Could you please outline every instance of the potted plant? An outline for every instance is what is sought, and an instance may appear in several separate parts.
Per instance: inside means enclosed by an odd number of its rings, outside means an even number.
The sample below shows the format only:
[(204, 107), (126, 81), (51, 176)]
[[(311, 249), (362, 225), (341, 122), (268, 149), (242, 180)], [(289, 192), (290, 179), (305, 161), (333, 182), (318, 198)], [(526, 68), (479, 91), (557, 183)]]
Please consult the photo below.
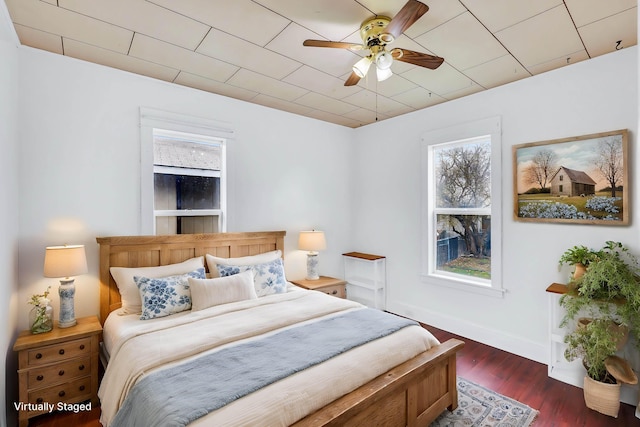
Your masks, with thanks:
[[(608, 415), (617, 416), (619, 405), (620, 382), (638, 381), (635, 377), (619, 375), (620, 370), (614, 370), (613, 375), (607, 368), (607, 361), (611, 361), (617, 351), (621, 348), (627, 333), (631, 333), (638, 343), (640, 328), (640, 271), (637, 258), (630, 253), (627, 247), (618, 242), (607, 241), (604, 247), (598, 251), (590, 250), (586, 272), (580, 277), (571, 280), (576, 285), (560, 298), (560, 303), (567, 311), (559, 326), (564, 327), (586, 314), (591, 321), (580, 321), (581, 326), (566, 335), (564, 340), (567, 345), (565, 356), (569, 361), (580, 357), (587, 371), (584, 385), (586, 406)], [(631, 371), (626, 362), (621, 359), (616, 366), (623, 366), (625, 372)]]
[(583, 275), (591, 261), (597, 257), (597, 253), (583, 245), (577, 245), (566, 250), (559, 259), (558, 266), (559, 270), (564, 264), (568, 264), (574, 266), (573, 279), (577, 279)]

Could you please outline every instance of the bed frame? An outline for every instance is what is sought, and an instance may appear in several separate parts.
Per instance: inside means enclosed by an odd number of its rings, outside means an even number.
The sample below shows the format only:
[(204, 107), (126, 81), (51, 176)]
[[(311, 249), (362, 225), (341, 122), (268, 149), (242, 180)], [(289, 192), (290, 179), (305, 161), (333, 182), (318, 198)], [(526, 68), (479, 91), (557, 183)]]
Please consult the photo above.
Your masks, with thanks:
[[(396, 367), (294, 424), (298, 427), (323, 426), (360, 426), (364, 425), (391, 426), (427, 426), (446, 409), (454, 410), (457, 406), (456, 367), (456, 353), (465, 345), (461, 340), (451, 339)], [(161, 236), (136, 236), (102, 237), (97, 238), (100, 248), (100, 316), (102, 324), (109, 313), (121, 307), (120, 296), (117, 286), (110, 273), (110, 267), (145, 267), (177, 263), (193, 257), (209, 254), (220, 257), (241, 257), (280, 249), (284, 254), (284, 231), (263, 232), (200, 234)]]

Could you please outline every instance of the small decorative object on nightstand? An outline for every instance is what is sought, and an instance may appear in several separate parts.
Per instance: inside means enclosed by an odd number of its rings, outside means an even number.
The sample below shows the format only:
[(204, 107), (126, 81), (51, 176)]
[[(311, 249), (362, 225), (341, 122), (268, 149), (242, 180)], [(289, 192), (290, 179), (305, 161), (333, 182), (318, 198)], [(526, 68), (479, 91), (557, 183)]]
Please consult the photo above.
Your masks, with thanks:
[(54, 246), (46, 248), (44, 267), (44, 277), (61, 278), (59, 290), (60, 304), (59, 327), (64, 328), (76, 325), (74, 306), (75, 285), (73, 276), (86, 273), (88, 271), (84, 245), (67, 245), (63, 246)]
[(309, 251), (307, 255), (307, 280), (319, 280), (318, 267), (319, 258), (318, 251), (326, 249), (326, 242), (324, 232), (314, 230), (310, 231), (300, 231), (299, 238), (298, 249)]
[(19, 379), (19, 398), (17, 404), (20, 427), (27, 427), (29, 418), (60, 409), (66, 404), (74, 404), (91, 400), (91, 405), (87, 404), (87, 409), (97, 406), (99, 345), (102, 328), (96, 316), (77, 319), (76, 326), (65, 328), (54, 327), (50, 333), (34, 335), (28, 330), (20, 333), (12, 349), (18, 353), (19, 365), (18, 375)]
[(292, 283), (305, 289), (322, 291), (327, 294), (341, 298), (346, 298), (346, 281), (339, 279), (325, 276), (321, 276), (315, 280), (299, 279), (301, 280), (291, 280)]

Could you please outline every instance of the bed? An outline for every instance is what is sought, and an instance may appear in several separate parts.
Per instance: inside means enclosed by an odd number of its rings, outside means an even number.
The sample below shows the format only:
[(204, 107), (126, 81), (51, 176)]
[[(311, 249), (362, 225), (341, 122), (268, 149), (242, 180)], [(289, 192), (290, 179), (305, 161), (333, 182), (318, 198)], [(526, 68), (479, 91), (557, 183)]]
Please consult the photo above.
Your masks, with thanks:
[[(142, 387), (149, 380), (180, 371), (193, 371), (187, 363), (202, 364), (205, 357), (218, 357), (214, 363), (228, 363), (227, 351), (236, 351), (236, 347), (261, 345), (273, 336), (310, 336), (328, 328), (337, 337), (336, 330), (352, 329), (339, 322), (357, 322), (356, 316), (378, 316), (377, 310), (367, 309), (354, 302), (298, 288), (287, 282), (286, 290), (257, 298), (234, 300), (195, 311), (196, 299), (193, 294), (194, 309), (160, 318), (139, 321), (140, 314), (122, 316), (126, 304), (112, 272), (140, 268), (164, 268), (202, 258), (208, 277), (217, 273), (210, 268), (209, 259), (250, 259), (273, 253), (284, 253), (284, 231), (160, 236), (125, 236), (96, 238), (100, 248), (100, 315), (104, 328), (103, 361), (106, 367), (99, 394), (102, 408), (101, 422), (106, 426), (116, 425), (130, 409), (148, 405), (128, 402), (136, 396), (148, 399)], [(285, 378), (271, 380), (255, 391), (242, 393), (221, 407), (204, 410), (204, 414), (191, 422), (189, 426), (223, 425), (359, 426), (364, 425), (397, 426), (427, 426), (445, 410), (457, 408), (456, 369), (456, 354), (465, 344), (453, 338), (441, 344), (420, 326), (401, 326), (386, 335), (370, 339), (353, 348), (343, 349), (313, 365), (295, 370)], [(188, 283), (213, 283), (211, 279), (194, 279)], [(294, 362), (281, 360), (277, 361), (289, 369)], [(310, 356), (322, 357), (325, 346)], [(175, 389), (155, 384), (152, 389)], [(305, 353), (298, 349), (285, 353), (296, 354)], [(167, 406), (160, 390), (161, 406)], [(232, 280), (249, 275), (246, 271)], [(253, 368), (251, 372), (272, 370)], [(215, 382), (207, 378), (205, 385)], [(385, 313), (388, 318), (400, 318)], [(203, 373), (193, 378), (203, 379)]]

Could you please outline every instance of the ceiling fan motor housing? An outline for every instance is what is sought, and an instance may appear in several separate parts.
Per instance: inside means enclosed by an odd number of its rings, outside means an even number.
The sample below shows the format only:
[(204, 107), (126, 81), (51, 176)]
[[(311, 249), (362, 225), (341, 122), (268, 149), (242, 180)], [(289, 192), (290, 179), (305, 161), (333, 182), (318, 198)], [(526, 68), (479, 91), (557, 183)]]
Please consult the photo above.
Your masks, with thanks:
[(391, 18), (384, 16), (377, 16), (373, 18), (365, 21), (361, 25), (360, 33), (364, 44), (370, 47), (377, 45), (384, 45), (392, 42), (394, 40), (394, 36), (384, 31), (391, 20)]

